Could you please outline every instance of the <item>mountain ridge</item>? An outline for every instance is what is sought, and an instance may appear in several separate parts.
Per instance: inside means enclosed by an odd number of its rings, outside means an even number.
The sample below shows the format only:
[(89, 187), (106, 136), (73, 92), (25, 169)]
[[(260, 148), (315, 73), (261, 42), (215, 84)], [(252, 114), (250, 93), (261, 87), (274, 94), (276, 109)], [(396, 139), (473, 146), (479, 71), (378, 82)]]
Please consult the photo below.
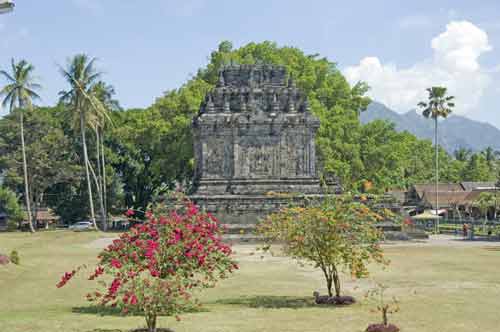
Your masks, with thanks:
[[(451, 154), (459, 148), (469, 149), (473, 151), (479, 151), (490, 147), (496, 150), (500, 150), (500, 129), (488, 123), (474, 120), (458, 115), (451, 114), (448, 118), (439, 121), (439, 137), (437, 142)], [(365, 124), (375, 120), (387, 120), (394, 123), (397, 131), (407, 131), (422, 139), (429, 139), (433, 140), (434, 134), (434, 123), (420, 114), (415, 110), (411, 110), (403, 114), (398, 113), (379, 102), (374, 101), (368, 106), (367, 110), (361, 113), (360, 118), (361, 123)]]

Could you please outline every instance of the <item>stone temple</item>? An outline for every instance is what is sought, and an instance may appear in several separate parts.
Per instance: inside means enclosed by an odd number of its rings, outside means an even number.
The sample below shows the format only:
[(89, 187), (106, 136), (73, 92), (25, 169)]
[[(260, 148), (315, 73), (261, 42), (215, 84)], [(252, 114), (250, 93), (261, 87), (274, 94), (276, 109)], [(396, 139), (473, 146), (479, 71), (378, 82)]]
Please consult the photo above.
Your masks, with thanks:
[(206, 210), (215, 214), (223, 223), (234, 224), (255, 224), (258, 218), (291, 203), (303, 205), (308, 201), (323, 197), (323, 192), (318, 174), (315, 144), (315, 136), (320, 124), (318, 119), (311, 113), (307, 98), (295, 85), (293, 79), (288, 76), (284, 67), (265, 65), (233, 65), (223, 68), (219, 73), (218, 84), (206, 97), (201, 105), (199, 113), (193, 120), (195, 165), (194, 194), (190, 197)]

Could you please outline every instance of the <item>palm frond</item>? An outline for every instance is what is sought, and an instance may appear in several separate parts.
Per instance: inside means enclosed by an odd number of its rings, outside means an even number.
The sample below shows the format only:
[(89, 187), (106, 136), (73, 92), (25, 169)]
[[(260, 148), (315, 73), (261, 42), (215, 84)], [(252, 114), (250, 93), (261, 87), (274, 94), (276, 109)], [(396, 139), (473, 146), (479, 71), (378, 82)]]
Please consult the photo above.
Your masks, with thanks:
[(4, 70), (0, 70), (0, 75), (4, 76), (5, 79), (10, 82), (15, 82), (15, 80), (8, 72)]

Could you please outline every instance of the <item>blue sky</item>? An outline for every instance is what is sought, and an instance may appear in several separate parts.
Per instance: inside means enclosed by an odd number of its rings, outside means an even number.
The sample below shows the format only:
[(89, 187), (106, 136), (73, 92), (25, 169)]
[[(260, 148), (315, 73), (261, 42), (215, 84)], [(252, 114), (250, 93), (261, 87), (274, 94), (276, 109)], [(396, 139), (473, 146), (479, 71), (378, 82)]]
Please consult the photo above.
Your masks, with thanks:
[(500, 90), (500, 3), (496, 1), (357, 1), (284, 1), (258, 0), (246, 1), (186, 0), (180, 1), (140, 0), (17, 0), (14, 13), (0, 16), (0, 67), (7, 67), (11, 57), (26, 59), (34, 64), (40, 81), (44, 85), (41, 104), (53, 104), (57, 98), (57, 92), (67, 87), (57, 71), (57, 64), (65, 64), (68, 57), (81, 52), (97, 57), (99, 67), (105, 74), (104, 79), (115, 86), (117, 97), (124, 107), (146, 107), (165, 91), (180, 86), (200, 67), (205, 65), (210, 52), (223, 40), (231, 40), (236, 47), (251, 41), (273, 40), (280, 45), (298, 46), (308, 53), (318, 53), (336, 62), (350, 81), (365, 80), (373, 87), (369, 95), (400, 112), (408, 111), (419, 100), (425, 97), (424, 89), (431, 84), (446, 84), (457, 99), (457, 113), (500, 126), (499, 102)]

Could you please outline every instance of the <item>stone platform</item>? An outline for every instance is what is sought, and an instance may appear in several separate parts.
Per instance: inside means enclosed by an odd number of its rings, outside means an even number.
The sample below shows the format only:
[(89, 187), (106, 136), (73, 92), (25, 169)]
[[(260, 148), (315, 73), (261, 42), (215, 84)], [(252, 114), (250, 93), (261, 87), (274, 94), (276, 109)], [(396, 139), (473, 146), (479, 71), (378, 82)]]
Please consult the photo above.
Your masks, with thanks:
[(269, 195), (206, 195), (208, 196), (195, 195), (189, 196), (195, 203), (218, 218), (223, 224), (246, 225), (252, 227), (262, 218), (287, 206), (307, 206), (317, 204), (327, 197), (325, 195), (318, 194), (314, 195), (286, 196), (282, 195), (273, 196)]

